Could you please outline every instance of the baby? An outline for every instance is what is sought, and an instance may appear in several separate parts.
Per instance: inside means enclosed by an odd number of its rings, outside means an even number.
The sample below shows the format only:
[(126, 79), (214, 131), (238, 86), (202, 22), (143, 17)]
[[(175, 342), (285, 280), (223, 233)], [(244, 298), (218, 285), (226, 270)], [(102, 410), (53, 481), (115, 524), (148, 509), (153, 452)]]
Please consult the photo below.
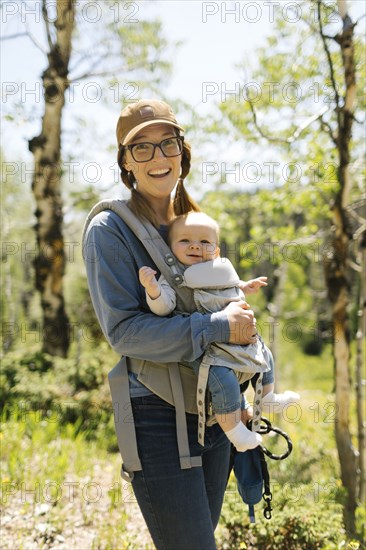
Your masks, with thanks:
[[(222, 310), (230, 301), (244, 299), (244, 291), (248, 294), (257, 292), (261, 287), (267, 285), (267, 277), (260, 277), (244, 282), (240, 280), (228, 258), (220, 258), (218, 223), (202, 212), (191, 212), (173, 219), (169, 227), (168, 239), (172, 252), (180, 263), (187, 267), (184, 276), (187, 286), (195, 289), (195, 301), (198, 311), (205, 313)], [(288, 391), (283, 394), (274, 394), (273, 358), (269, 349), (259, 342), (255, 345), (243, 346), (227, 344), (214, 344), (210, 346), (208, 384), (212, 399), (212, 405), (218, 423), (237, 450), (242, 452), (258, 446), (262, 439), (258, 433), (247, 428), (241, 418), (241, 400), (240, 383), (235, 371), (239, 370), (249, 372), (248, 379), (256, 372), (263, 372), (262, 410), (280, 412), (288, 404), (299, 400), (299, 394)], [(140, 281), (146, 291), (147, 302), (152, 312), (163, 317), (169, 314), (176, 308), (176, 294), (163, 276), (156, 280), (156, 271), (144, 265), (139, 271)], [(206, 361), (207, 350), (201, 365)]]

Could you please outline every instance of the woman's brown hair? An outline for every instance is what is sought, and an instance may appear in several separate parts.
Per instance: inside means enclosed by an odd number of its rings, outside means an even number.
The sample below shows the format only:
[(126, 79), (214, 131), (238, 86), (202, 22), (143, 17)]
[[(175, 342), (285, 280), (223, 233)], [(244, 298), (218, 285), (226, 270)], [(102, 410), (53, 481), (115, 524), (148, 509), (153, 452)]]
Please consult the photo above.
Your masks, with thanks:
[[(136, 189), (134, 185), (136, 181), (132, 171), (128, 171), (123, 167), (124, 160), (125, 148), (120, 145), (117, 159), (121, 172), (121, 178), (124, 184), (131, 192), (131, 197), (128, 204), (130, 208), (138, 218), (145, 218), (151, 222), (155, 227), (160, 227), (155, 214), (148, 202)], [(191, 152), (191, 148), (188, 142), (184, 141), (183, 146), (181, 166), (181, 174), (178, 181), (174, 198), (172, 202), (172, 208), (175, 217), (192, 211), (200, 212), (200, 209), (196, 202), (190, 196), (184, 186), (184, 179), (188, 174), (190, 170)]]

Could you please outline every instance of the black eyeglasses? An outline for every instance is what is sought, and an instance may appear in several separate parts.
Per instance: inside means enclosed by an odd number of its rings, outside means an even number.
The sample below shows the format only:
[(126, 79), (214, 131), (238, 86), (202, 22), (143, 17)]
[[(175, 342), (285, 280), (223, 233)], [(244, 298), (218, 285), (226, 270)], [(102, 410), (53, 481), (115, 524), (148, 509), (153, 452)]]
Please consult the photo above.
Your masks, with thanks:
[(130, 151), (133, 158), (136, 162), (145, 162), (149, 161), (154, 158), (155, 153), (155, 149), (158, 147), (161, 151), (165, 157), (174, 157), (182, 154), (184, 137), (178, 136), (174, 137), (167, 138), (156, 144), (152, 143), (146, 142), (125, 146), (125, 149), (128, 149)]

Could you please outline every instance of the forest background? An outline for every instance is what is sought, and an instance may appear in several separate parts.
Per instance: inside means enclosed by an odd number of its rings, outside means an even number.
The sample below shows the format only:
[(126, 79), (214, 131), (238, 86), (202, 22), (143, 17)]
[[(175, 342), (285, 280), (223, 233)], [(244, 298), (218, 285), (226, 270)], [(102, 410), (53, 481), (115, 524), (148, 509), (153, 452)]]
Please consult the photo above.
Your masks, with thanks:
[[(122, 2), (49, 0), (2, 2), (2, 247), (2, 370), (1, 377), (2, 433), (2, 531), (4, 548), (151, 548), (151, 543), (129, 486), (118, 478), (119, 463), (106, 375), (118, 359), (102, 339), (88, 296), (80, 245), (83, 222), (90, 207), (103, 197), (127, 198), (116, 169), (114, 127), (121, 107), (146, 95), (162, 97), (174, 105), (194, 151), (189, 188), (204, 210), (217, 219), (222, 229), (222, 248), (244, 279), (267, 274), (270, 286), (251, 299), (262, 335), (277, 359), (277, 390), (292, 389), (302, 394), (301, 404), (272, 419), (292, 436), (295, 450), (285, 462), (271, 464), (274, 517), (249, 526), (245, 508), (238, 495), (234, 479), (230, 480), (218, 534), (220, 548), (361, 548), (364, 535), (364, 468), (363, 367), (365, 328), (365, 220), (364, 93), (365, 54), (363, 1), (249, 2)], [(280, 448), (281, 442), (272, 437), (267, 445)]]

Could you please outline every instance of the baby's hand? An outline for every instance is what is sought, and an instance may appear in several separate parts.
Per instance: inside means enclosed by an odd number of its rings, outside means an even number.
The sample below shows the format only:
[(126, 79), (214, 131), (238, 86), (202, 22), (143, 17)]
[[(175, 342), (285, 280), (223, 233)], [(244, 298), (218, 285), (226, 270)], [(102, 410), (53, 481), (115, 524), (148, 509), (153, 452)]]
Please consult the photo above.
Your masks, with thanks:
[(145, 289), (147, 293), (151, 299), (156, 299), (161, 295), (160, 288), (158, 282), (155, 277), (156, 271), (151, 268), (147, 266), (144, 266), (139, 269), (139, 278), (140, 282)]
[(239, 287), (245, 294), (252, 294), (258, 292), (259, 288), (263, 286), (267, 286), (268, 284), (267, 282), (268, 278), (263, 276), (255, 279), (250, 280), (246, 282), (240, 280)]

